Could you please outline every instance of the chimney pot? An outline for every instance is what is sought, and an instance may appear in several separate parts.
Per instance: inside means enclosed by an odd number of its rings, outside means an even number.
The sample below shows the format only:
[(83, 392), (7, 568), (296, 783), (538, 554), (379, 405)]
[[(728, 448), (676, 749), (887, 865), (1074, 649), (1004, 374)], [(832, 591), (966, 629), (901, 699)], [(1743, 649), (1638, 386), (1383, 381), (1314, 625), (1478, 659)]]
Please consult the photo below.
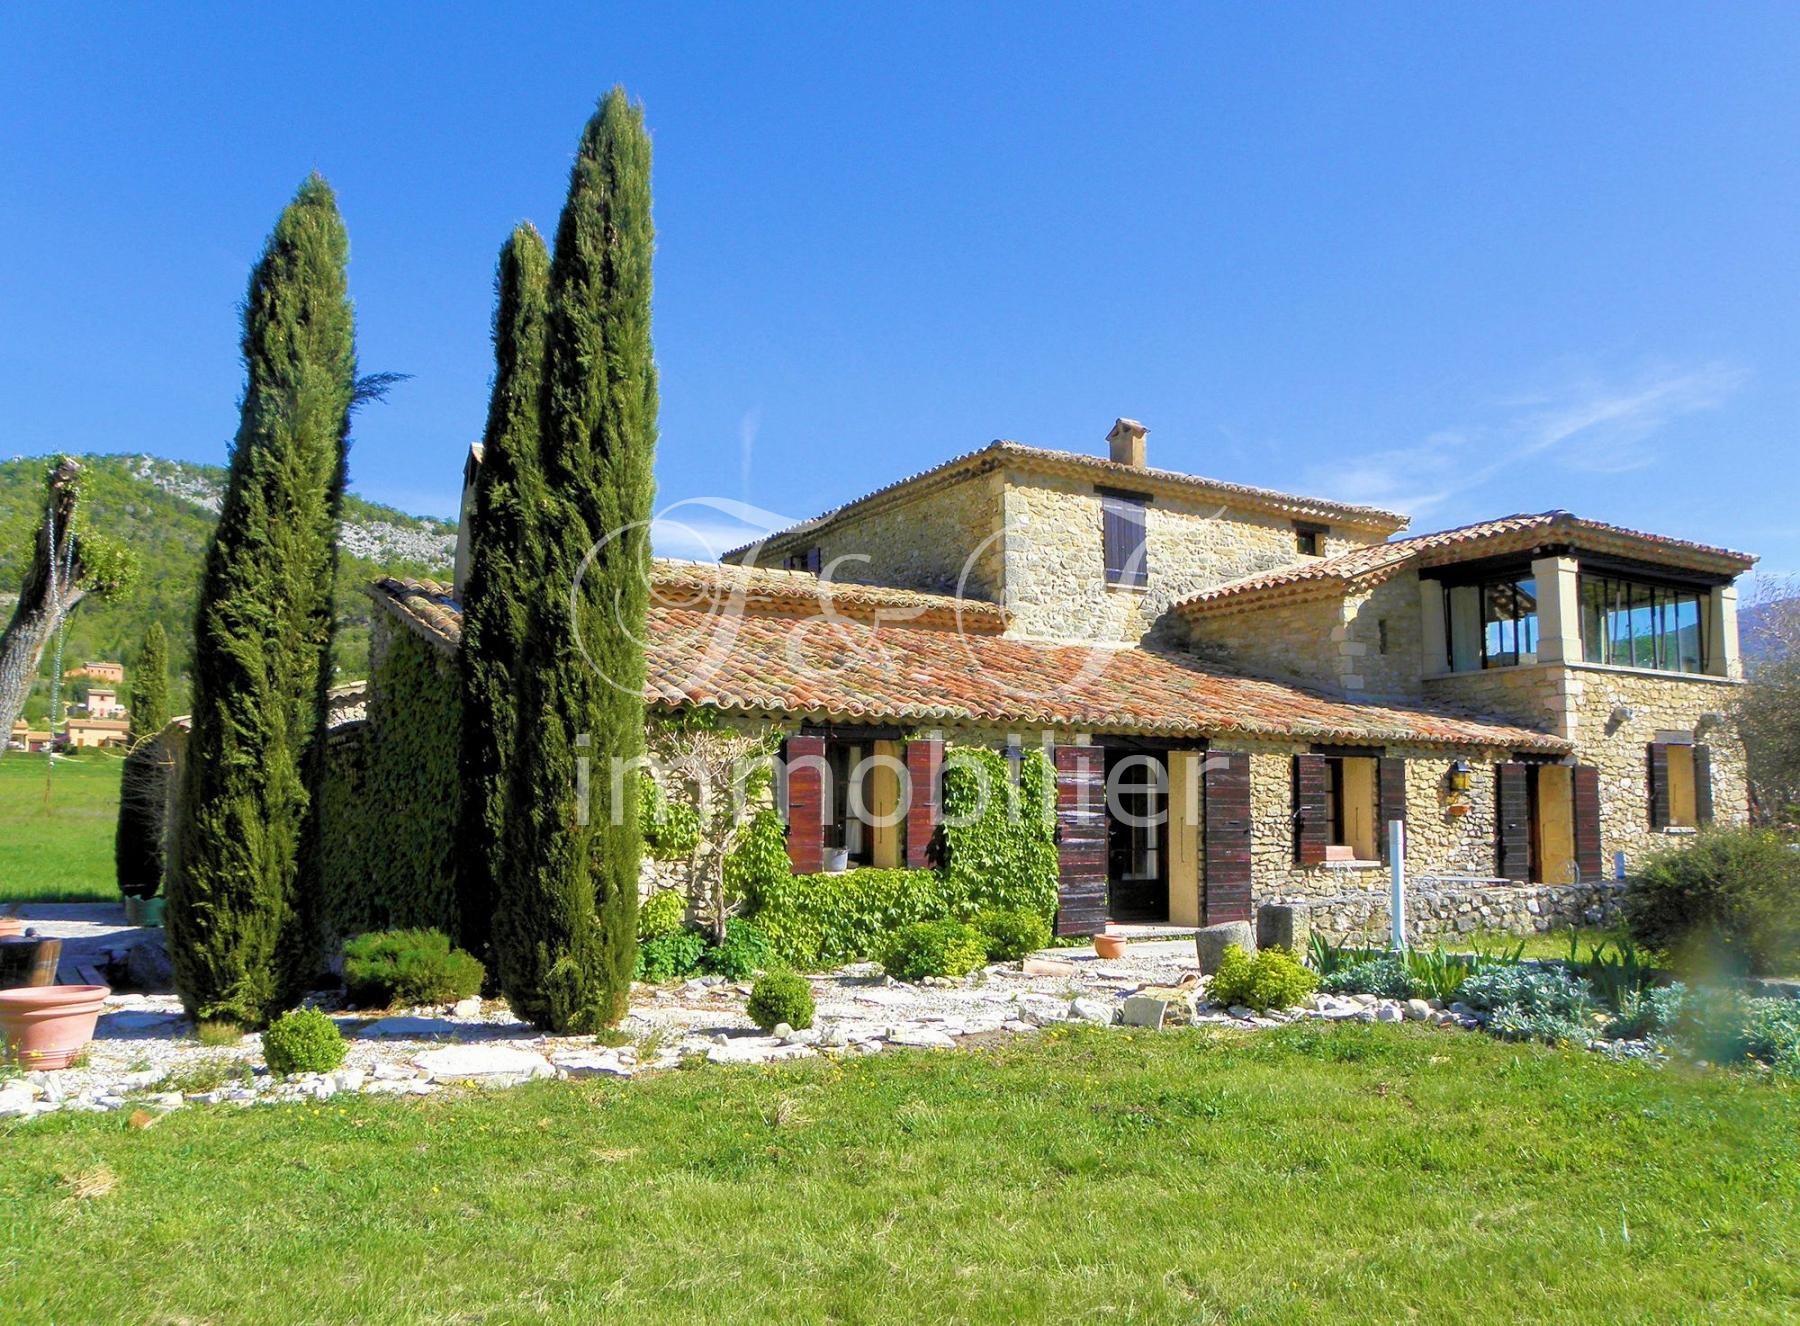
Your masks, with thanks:
[(1110, 447), (1110, 455), (1113, 462), (1138, 468), (1146, 467), (1146, 437), (1149, 430), (1137, 420), (1119, 417), (1107, 437)]

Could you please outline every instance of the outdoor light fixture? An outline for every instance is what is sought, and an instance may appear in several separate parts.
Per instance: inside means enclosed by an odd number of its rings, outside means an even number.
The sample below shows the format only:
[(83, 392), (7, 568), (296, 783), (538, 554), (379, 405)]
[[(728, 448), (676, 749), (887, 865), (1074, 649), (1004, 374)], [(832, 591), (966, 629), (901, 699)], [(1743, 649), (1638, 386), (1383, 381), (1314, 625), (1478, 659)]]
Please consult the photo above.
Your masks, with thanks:
[(1472, 768), (1466, 760), (1457, 760), (1451, 765), (1448, 777), (1448, 786), (1452, 792), (1465, 793), (1472, 787)]

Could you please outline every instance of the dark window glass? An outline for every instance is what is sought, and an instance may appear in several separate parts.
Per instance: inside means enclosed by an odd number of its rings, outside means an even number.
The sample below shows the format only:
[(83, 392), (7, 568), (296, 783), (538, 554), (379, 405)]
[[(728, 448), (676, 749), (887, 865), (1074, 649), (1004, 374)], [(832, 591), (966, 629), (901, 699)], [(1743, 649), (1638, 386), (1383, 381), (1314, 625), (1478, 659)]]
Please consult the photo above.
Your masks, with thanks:
[(1323, 553), (1323, 540), (1327, 531), (1327, 527), (1303, 523), (1296, 523), (1295, 528), (1296, 551), (1301, 555), (1318, 556)]
[(1584, 574), (1581, 583), (1583, 656), (1589, 662), (1657, 670), (1700, 673), (1706, 671), (1708, 660), (1706, 593), (1698, 589), (1631, 580), (1618, 577)]
[(1513, 666), (1523, 662), (1535, 662), (1538, 645), (1537, 597), (1534, 577), (1528, 577), (1488, 582), (1481, 587), (1483, 667)]

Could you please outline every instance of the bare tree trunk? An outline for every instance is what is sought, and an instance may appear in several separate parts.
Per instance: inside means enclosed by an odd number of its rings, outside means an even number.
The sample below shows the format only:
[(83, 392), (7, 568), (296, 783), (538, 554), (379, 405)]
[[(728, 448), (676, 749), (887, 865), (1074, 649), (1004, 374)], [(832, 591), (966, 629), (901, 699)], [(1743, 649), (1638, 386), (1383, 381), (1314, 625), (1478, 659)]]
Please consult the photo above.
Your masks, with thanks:
[(23, 707), (31, 686), (40, 669), (45, 648), (58, 625), (85, 595), (79, 584), (82, 569), (73, 553), (74, 536), (71, 528), (76, 504), (75, 480), (80, 468), (73, 460), (65, 460), (50, 475), (46, 517), (38, 529), (33, 554), (13, 617), (0, 639), (0, 754)]

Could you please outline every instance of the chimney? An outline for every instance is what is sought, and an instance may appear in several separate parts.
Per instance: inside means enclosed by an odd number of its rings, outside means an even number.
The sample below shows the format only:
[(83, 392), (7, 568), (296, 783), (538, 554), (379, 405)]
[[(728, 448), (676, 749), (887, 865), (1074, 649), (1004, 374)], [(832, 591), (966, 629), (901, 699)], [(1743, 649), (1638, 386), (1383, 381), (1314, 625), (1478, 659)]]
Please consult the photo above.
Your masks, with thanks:
[(1141, 468), (1146, 467), (1146, 449), (1145, 440), (1149, 430), (1138, 421), (1121, 417), (1117, 419), (1107, 438), (1110, 445), (1110, 458), (1116, 463)]

